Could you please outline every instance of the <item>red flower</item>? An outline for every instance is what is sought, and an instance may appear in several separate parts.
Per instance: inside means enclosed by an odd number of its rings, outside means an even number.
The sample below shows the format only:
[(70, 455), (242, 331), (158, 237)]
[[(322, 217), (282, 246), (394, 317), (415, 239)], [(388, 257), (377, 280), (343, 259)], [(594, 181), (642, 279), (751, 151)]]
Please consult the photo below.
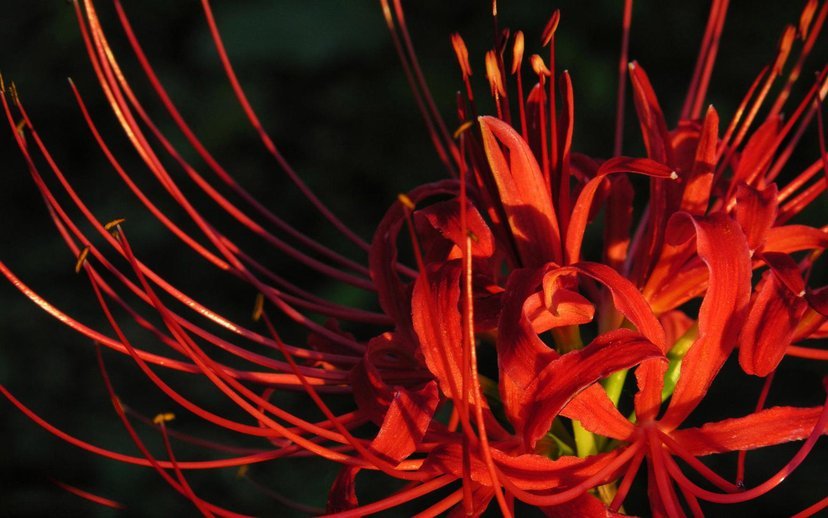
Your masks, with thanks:
[[(143, 417), (120, 402), (99, 348), (99, 366), (117, 414), (143, 456), (126, 455), (84, 442), (45, 421), (0, 385), (0, 393), (45, 429), (80, 447), (120, 461), (151, 467), (204, 514), (235, 515), (189, 485), (188, 470), (252, 465), (285, 457), (317, 456), (342, 465), (328, 497), (327, 512), (337, 516), (357, 516), (385, 510), (448, 486), (422, 514), (481, 514), (494, 499), (502, 515), (514, 515), (516, 499), (554, 516), (603, 516), (618, 513), (645, 459), (650, 509), (655, 516), (702, 515), (702, 502), (740, 503), (769, 492), (803, 461), (828, 426), (828, 406), (764, 408), (775, 370), (786, 355), (826, 361), (828, 352), (807, 342), (828, 335), (828, 288), (812, 286), (811, 274), (828, 242), (826, 229), (788, 223), (827, 188), (819, 172), (828, 173), (820, 110), (828, 83), (825, 70), (784, 122), (780, 114), (828, 15), (828, 3), (808, 2), (799, 23), (800, 49), (792, 57), (797, 29), (787, 28), (774, 61), (762, 71), (722, 136), (716, 109), (703, 110), (728, 1), (714, 1), (702, 48), (677, 127), (670, 130), (648, 77), (636, 62), (628, 63), (632, 90), (647, 158), (623, 157), (623, 112), (632, 1), (626, 1), (614, 157), (601, 159), (573, 152), (575, 90), (570, 75), (555, 68), (555, 35), (562, 16), (556, 10), (541, 37), (550, 50), (549, 64), (537, 54), (528, 59), (538, 82), (524, 95), (524, 33), (497, 30), (494, 49), (485, 54), (485, 70), (498, 116), (479, 116), (473, 93), (468, 49), (459, 34), (451, 37), (466, 89), (458, 99), (459, 129), (451, 136), (425, 86), (399, 0), (382, 2), (383, 12), (438, 153), (451, 178), (411, 189), (391, 206), (368, 244), (349, 229), (303, 184), (263, 128), (229, 62), (207, 0), (202, 3), (216, 47), (239, 103), (268, 151), (305, 196), (344, 235), (369, 253), (368, 266), (347, 258), (300, 233), (239, 185), (207, 150), (173, 104), (138, 41), (118, 0), (114, 7), (140, 65), (180, 132), (223, 186), (208, 179), (179, 153), (130, 89), (90, 0), (74, 7), (98, 81), (128, 139), (149, 170), (200, 233), (196, 237), (170, 218), (132, 181), (72, 86), (89, 128), (115, 171), (158, 220), (204, 259), (257, 289), (257, 331), (217, 315), (153, 271), (133, 251), (122, 220), (102, 224), (77, 195), (36, 131), (13, 86), (1, 98), (9, 124), (54, 222), (87, 277), (113, 334), (90, 328), (43, 300), (0, 262), (0, 270), (17, 288), (51, 314), (96, 343), (123, 353), (176, 405), (215, 426), (258, 441), (256, 449), (240, 451), (167, 429), (170, 413), (152, 420), (164, 443), (163, 453), (148, 446), (132, 422)], [(284, 254), (334, 280), (376, 292), (381, 312), (344, 306), (313, 295), (262, 264), (200, 212), (168, 169), (169, 159), (230, 216)], [(767, 378), (754, 413), (694, 427), (682, 427), (704, 399), (728, 358), (735, 354), (744, 372)], [(773, 477), (748, 489), (743, 488), (745, 451), (805, 439), (798, 453)], [(158, 367), (196, 374), (232, 403), (232, 412), (218, 413), (167, 381)], [(815, 114), (821, 149), (812, 166), (781, 183), (780, 174)], [(368, 504), (357, 500), (358, 473), (376, 470), (409, 483), (391, 496)], [(738, 482), (729, 482), (699, 461), (698, 456), (740, 451)], [(279, 389), (299, 390), (325, 418), (316, 422), (270, 398)], [(86, 233), (42, 176), (38, 155), (100, 238)], [(172, 438), (231, 454), (212, 461), (177, 460)], [(134, 342), (114, 311), (123, 311), (167, 348), (160, 353)], [(277, 332), (272, 310), (309, 332), (307, 346), (285, 343)], [(597, 254), (584, 247), (589, 227), (604, 206), (603, 248)], [(176, 307), (180, 302), (224, 329), (216, 333), (191, 320)], [(340, 328), (339, 321), (379, 327), (375, 335), (358, 337)], [(633, 217), (634, 185), (648, 184), (642, 216)], [(68, 490), (108, 506), (121, 504), (61, 483)], [(326, 394), (351, 395), (349, 409), (333, 406)], [(121, 259), (119, 268), (96, 242), (104, 241)], [(689, 466), (711, 486), (701, 487), (684, 473)], [(784, 84), (773, 103), (767, 98), (776, 79)], [(323, 326), (306, 313), (328, 317)], [(132, 299), (151, 308), (153, 320)], [(636, 387), (626, 377), (634, 368)]]

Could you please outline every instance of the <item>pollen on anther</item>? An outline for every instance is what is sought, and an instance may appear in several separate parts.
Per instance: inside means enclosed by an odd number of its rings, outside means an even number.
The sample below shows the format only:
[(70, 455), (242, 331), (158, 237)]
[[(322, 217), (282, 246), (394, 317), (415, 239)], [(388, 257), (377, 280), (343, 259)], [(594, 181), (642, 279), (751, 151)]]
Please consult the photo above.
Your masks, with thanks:
[(112, 231), (112, 229), (120, 225), (126, 221), (126, 219), (124, 218), (119, 218), (109, 222), (104, 225), (104, 229), (108, 231)]
[(246, 465), (241, 465), (238, 469), (236, 475), (239, 478), (245, 478), (249, 470), (249, 465), (244, 464)]
[(80, 273), (81, 270), (86, 260), (90, 250), (90, 246), (86, 246), (86, 247), (82, 249), (77, 258), (75, 266), (75, 273)]
[(8, 91), (13, 104), (17, 105), (19, 102), (18, 94), (16, 86), (14, 82), (12, 81), (9, 86), (9, 87)]
[(524, 33), (520, 30), (515, 33), (515, 38), (513, 48), (513, 59), (511, 71), (511, 74), (517, 74), (520, 69), (522, 63), (524, 52), (525, 45), (524, 38)]
[(166, 422), (169, 422), (175, 419), (175, 414), (170, 412), (165, 413), (160, 413), (156, 415), (153, 419), (153, 424), (160, 425)]
[(553, 37), (556, 31), (560, 21), (560, 10), (556, 9), (552, 14), (543, 31), (542, 36), (542, 45), (545, 46), (549, 44)]
[(530, 61), (533, 71), (539, 76), (544, 77), (548, 77), (552, 75), (551, 72), (546, 65), (541, 56), (537, 54), (533, 54), (530, 59)]
[(506, 94), (497, 60), (497, 56), (495, 52), (490, 50), (486, 53), (485, 58), (486, 73), (490, 86), (492, 95), (504, 97)]
[(803, 40), (807, 38), (808, 33), (811, 22), (818, 6), (818, 0), (810, 0), (802, 11), (799, 23), (799, 28), (800, 36)]
[(255, 322), (259, 321), (263, 313), (264, 305), (264, 297), (262, 293), (258, 293), (255, 298), (254, 307), (252, 314), (252, 318)]
[(679, 177), (678, 173), (676, 171), (672, 171), (670, 175), (670, 179), (675, 180), (677, 180)]
[(456, 139), (471, 127), (473, 126), (473, 122), (471, 121), (467, 121), (463, 123), (454, 131), (453, 136), (453, 138)]
[(796, 30), (793, 25), (789, 25), (781, 37), (779, 45), (779, 52), (775, 63), (773, 69), (776, 74), (780, 73), (789, 55), (796, 37)]
[(412, 211), (414, 210), (416, 206), (412, 200), (405, 194), (404, 193), (400, 193), (399, 195), (398, 193), (398, 201), (404, 205), (407, 208)]
[(470, 65), (468, 51), (464, 41), (458, 33), (451, 34), (451, 43), (461, 69), (464, 79), (468, 78), (473, 74)]

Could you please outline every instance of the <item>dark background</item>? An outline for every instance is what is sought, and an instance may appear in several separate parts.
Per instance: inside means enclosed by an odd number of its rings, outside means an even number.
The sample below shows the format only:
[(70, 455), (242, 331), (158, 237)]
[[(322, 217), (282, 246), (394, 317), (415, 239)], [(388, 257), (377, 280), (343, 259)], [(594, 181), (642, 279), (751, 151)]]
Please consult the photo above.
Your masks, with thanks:
[[(215, 2), (215, 13), (235, 68), (262, 122), (293, 165), (329, 207), (366, 238), (398, 192), (443, 176), (399, 66), (377, 2), (322, 0), (305, 2), (247, 1)], [(71, 5), (58, 1), (0, 1), (0, 67), (7, 82), (14, 80), (36, 127), (78, 191), (103, 221), (127, 217), (126, 230), (139, 256), (186, 291), (232, 319), (247, 321), (255, 292), (211, 268), (161, 227), (118, 180), (90, 137), (64, 78), (72, 76), (115, 152), (143, 188), (178, 221), (187, 220), (146, 173), (108, 109), (88, 64)], [(152, 1), (124, 2), (136, 32), (179, 109), (216, 157), (257, 197), (308, 234), (354, 257), (363, 257), (305, 203), (267, 155), (236, 104), (212, 47), (198, 2)], [(54, 424), (88, 441), (120, 451), (136, 452), (113, 412), (95, 365), (95, 347), (38, 309), (5, 281), (0, 284), (0, 382)], [(69, 495), (49, 482), (51, 477), (123, 502), (129, 515), (194, 514), (194, 508), (166, 486), (154, 472), (101, 459), (63, 443), (29, 421), (4, 400), (0, 403), (0, 516), (118, 514)], [(83, 322), (109, 333), (84, 277), (73, 275), (74, 259), (54, 229), (5, 123), (0, 131), (0, 259), (49, 300)], [(612, 145), (621, 1), (561, 2), (558, 63), (573, 75), (576, 104), (575, 150), (606, 157)], [(671, 125), (676, 122), (707, 16), (707, 2), (638, 1), (634, 13), (631, 54), (649, 74)], [(408, 20), (425, 75), (450, 128), (454, 126), (454, 92), (461, 86), (448, 35), (458, 30), (469, 44), (477, 95), (486, 111), (482, 54), (492, 45), (488, 2), (431, 2), (408, 2)], [(709, 96), (725, 122), (761, 67), (771, 59), (784, 24), (797, 22), (801, 2), (737, 1), (732, 6)], [(824, 496), (826, 454), (825, 442), (780, 489), (753, 503), (749, 514), (775, 516), (805, 507)], [(335, 472), (322, 461), (293, 461), (254, 468), (252, 476), (302, 501), (321, 506)], [(199, 495), (235, 510), (262, 515), (282, 516), (289, 512), (239, 479), (232, 469), (189, 476)], [(105, 356), (122, 399), (147, 414), (177, 410), (176, 429), (198, 431), (200, 424), (159, 395), (130, 362), (111, 352)], [(108, 2), (99, 2), (100, 17), (127, 76), (156, 119), (188, 158), (201, 165), (156, 101), (132, 56)], [(734, 381), (716, 384), (696, 420), (700, 422), (748, 413), (761, 385), (727, 365)], [(769, 404), (818, 405), (823, 398), (818, 379), (825, 368), (786, 359)], [(241, 231), (237, 238), (270, 265), (316, 293), (355, 305), (371, 305), (370, 296), (320, 279), (266, 249)], [(551, 11), (550, 1), (500, 2), (501, 24), (527, 32), (527, 56), (537, 50), (538, 37)], [(749, 487), (775, 472), (796, 451), (798, 444), (770, 448), (772, 456), (748, 455)], [(221, 229), (237, 232), (204, 197), (187, 190), (204, 214), (219, 218)], [(212, 392), (188, 383), (187, 376), (169, 376), (199, 401), (211, 401)], [(631, 115), (624, 147), (628, 154), (641, 153), (641, 142)], [(806, 82), (825, 60), (824, 37), (803, 75)], [(819, 225), (825, 222), (825, 197), (805, 217)], [(733, 472), (735, 455), (710, 461), (726, 475)], [(642, 492), (629, 500), (628, 511), (647, 514)], [(805, 162), (819, 155), (814, 139), (804, 141)], [(711, 515), (728, 513), (727, 506), (707, 506)], [(301, 341), (302, 333), (286, 331), (289, 338)], [(192, 457), (183, 445), (178, 458)], [(150, 440), (161, 457), (164, 446)], [(217, 440), (234, 441), (217, 432)]]

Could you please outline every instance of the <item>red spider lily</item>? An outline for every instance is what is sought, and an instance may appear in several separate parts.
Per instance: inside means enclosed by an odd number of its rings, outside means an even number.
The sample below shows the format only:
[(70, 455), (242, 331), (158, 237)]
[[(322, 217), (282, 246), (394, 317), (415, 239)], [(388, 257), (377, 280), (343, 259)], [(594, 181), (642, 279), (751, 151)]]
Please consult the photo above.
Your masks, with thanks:
[[(179, 152), (130, 87), (90, 0), (74, 4), (89, 57), (101, 87), (124, 132), (144, 164), (199, 232), (192, 234), (158, 208), (116, 157), (76, 88), (71, 86), (92, 135), (117, 173), (157, 220), (203, 258), (258, 291), (253, 328), (226, 319), (187, 295), (142, 262), (127, 237), (128, 222), (101, 222), (76, 192), (38, 134), (14, 86), (3, 88), (2, 102), (10, 127), (54, 222), (86, 276), (112, 331), (94, 330), (42, 299), (1, 262), (0, 271), (23, 293), (62, 322), (97, 343), (100, 370), (117, 415), (142, 456), (133, 456), (99, 447), (54, 427), (0, 385), (3, 395), (36, 423), (76, 446), (119, 461), (150, 467), (205, 515), (238, 515), (197, 491), (187, 478), (191, 470), (253, 465), (286, 457), (320, 457), (341, 465), (325, 511), (334, 516), (358, 516), (386, 510), (431, 493), (439, 494), (421, 514), (462, 513), (479, 516), (494, 499), (501, 514), (514, 516), (516, 500), (542, 509), (549, 516), (605, 516), (619, 513), (645, 459), (651, 513), (660, 516), (702, 515), (702, 502), (740, 503), (768, 493), (799, 466), (828, 428), (828, 406), (763, 408), (776, 368), (786, 355), (826, 361), (828, 352), (811, 342), (828, 336), (828, 288), (813, 286), (812, 275), (828, 242), (827, 229), (789, 223), (824, 191), (828, 169), (820, 109), (828, 84), (825, 69), (785, 120), (780, 115), (828, 16), (828, 3), (807, 2), (798, 25), (785, 30), (776, 56), (757, 78), (721, 138), (717, 110), (703, 107), (729, 2), (715, 0), (679, 123), (670, 130), (646, 72), (627, 57), (633, 1), (625, 2), (614, 155), (605, 160), (573, 152), (575, 92), (569, 73), (556, 70), (555, 49), (560, 12), (553, 13), (540, 39), (550, 59), (534, 54), (529, 60), (538, 83), (524, 93), (525, 36), (499, 28), (495, 3), (495, 47), (485, 54), (485, 70), (497, 116), (481, 116), (473, 94), (470, 55), (460, 35), (451, 36), (466, 92), (458, 98), (459, 129), (452, 135), (436, 108), (419, 67), (399, 0), (380, 2), (391, 34), (434, 145), (451, 179), (414, 188), (391, 205), (369, 244), (350, 230), (303, 183), (265, 131), (230, 64), (208, 1), (201, 2), (215, 45), (235, 95), (264, 146), (310, 202), (340, 232), (369, 254), (367, 267), (300, 233), (241, 186), (206, 148), (172, 102), (144, 52), (119, 1), (113, 5), (134, 54), (162, 105), (213, 176), (202, 173)], [(159, 414), (151, 423), (164, 441), (161, 453), (148, 446), (132, 422), (148, 419), (120, 402), (99, 346), (122, 352), (176, 405), (220, 429), (258, 440), (256, 449), (238, 449), (168, 429), (172, 414)], [(193, 204), (166, 163), (172, 163), (229, 216), (282, 253), (333, 280), (375, 292), (381, 312), (342, 306), (309, 293), (253, 257)], [(694, 427), (681, 428), (705, 397), (727, 359), (736, 353), (744, 373), (767, 378), (754, 413)], [(776, 475), (748, 489), (744, 488), (744, 452), (798, 439), (805, 442)], [(232, 402), (233, 412), (217, 413), (172, 385), (159, 367), (195, 374)], [(647, 158), (622, 156), (625, 88), (628, 73)], [(366, 469), (408, 482), (391, 496), (368, 504), (357, 501), (358, 474)], [(801, 138), (816, 117), (820, 146), (812, 166), (797, 174), (782, 174)], [(270, 398), (283, 388), (302, 392), (325, 419), (314, 422)], [(710, 470), (698, 457), (740, 451), (736, 483)], [(606, 221), (600, 258), (583, 249), (586, 232), (603, 205)], [(284, 343), (272, 313), (308, 330), (308, 345)], [(164, 347), (155, 349), (130, 338), (119, 314), (124, 312)], [(212, 451), (212, 460), (179, 460), (172, 438)], [(646, 209), (634, 219), (632, 175), (647, 177)], [(374, 335), (360, 338), (340, 328), (339, 321), (379, 327)], [(334, 408), (328, 394), (351, 395), (350, 410)], [(72, 492), (109, 506), (121, 504), (61, 483)], [(221, 329), (212, 331), (181, 308), (183, 304)], [(628, 369), (635, 373), (635, 395), (626, 396)], [(55, 177), (64, 195), (45, 182), (44, 171)], [(688, 467), (706, 481), (703, 487), (684, 473)], [(477, 358), (483, 353), (496, 355), (496, 366)], [(824, 499), (802, 513), (816, 513), (828, 503)], [(401, 241), (412, 248), (411, 258), (397, 249)], [(83, 227), (70, 215), (73, 209), (84, 215)], [(329, 317), (325, 326), (307, 315)]]

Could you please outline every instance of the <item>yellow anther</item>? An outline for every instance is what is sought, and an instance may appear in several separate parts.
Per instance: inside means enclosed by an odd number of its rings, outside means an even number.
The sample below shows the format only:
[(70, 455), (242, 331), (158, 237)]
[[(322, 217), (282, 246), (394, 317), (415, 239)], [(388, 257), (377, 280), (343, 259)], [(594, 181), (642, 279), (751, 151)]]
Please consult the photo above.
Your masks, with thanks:
[(525, 43), (524, 33), (521, 31), (516, 31), (515, 38), (513, 48), (513, 58), (511, 72), (513, 75), (518, 73), (519, 70), (522, 63), (524, 53)]
[(0, 73), (0, 93), (5, 94), (6, 91), (4, 79), (2, 73)]
[(16, 86), (14, 82), (11, 82), (8, 91), (13, 104), (19, 104), (19, 101), (18, 94)]
[(476, 243), (479, 242), (479, 238), (473, 231), (469, 230), (467, 230), (467, 236), (471, 241)]
[(404, 205), (407, 208), (412, 211), (414, 210), (416, 206), (412, 200), (405, 194), (404, 193), (400, 193), (399, 195), (398, 193), (398, 201)]
[(546, 65), (542, 57), (537, 54), (533, 54), (530, 59), (530, 61), (533, 71), (541, 78), (553, 75)]
[(26, 125), (26, 123), (25, 119), (20, 119), (22, 120), (19, 120), (15, 127), (16, 131), (19, 135), (23, 136), (23, 131)]
[(781, 73), (782, 69), (790, 54), (796, 35), (796, 30), (793, 25), (788, 25), (780, 40), (778, 53), (776, 61), (774, 65), (774, 72), (778, 74)]
[(109, 222), (104, 225), (104, 229), (110, 232), (113, 228), (117, 227), (126, 221), (126, 219), (124, 218), (119, 218)]
[(170, 412), (166, 413), (161, 413), (156, 415), (153, 419), (153, 424), (160, 425), (166, 422), (169, 422), (175, 419), (175, 414)]
[(468, 51), (464, 41), (458, 33), (451, 34), (451, 43), (461, 69), (464, 79), (472, 75), (471, 67), (469, 61)]
[(808, 33), (811, 22), (818, 6), (818, 0), (809, 0), (802, 12), (799, 23), (799, 28), (800, 36), (803, 40), (807, 38)]
[(495, 51), (488, 51), (485, 56), (486, 75), (489, 82), (492, 94), (493, 97), (498, 96), (505, 97), (506, 93), (504, 87), (500, 70)]
[(81, 270), (86, 260), (90, 250), (90, 246), (86, 246), (86, 247), (82, 249), (77, 258), (75, 269), (75, 273), (79, 273)]
[(467, 121), (463, 123), (454, 131), (453, 136), (454, 140), (455, 139), (459, 138), (461, 134), (468, 130), (469, 128), (473, 126), (473, 122), (471, 121)]
[(236, 474), (238, 478), (245, 478), (249, 470), (249, 465), (241, 465), (238, 469)]
[(254, 322), (259, 321), (263, 313), (265, 299), (262, 293), (258, 293), (255, 298), (254, 307), (252, 314), (252, 318)]
[(560, 10), (556, 9), (551, 16), (546, 26), (543, 31), (542, 36), (542, 45), (545, 46), (549, 44), (553, 37), (556, 31), (560, 21)]

